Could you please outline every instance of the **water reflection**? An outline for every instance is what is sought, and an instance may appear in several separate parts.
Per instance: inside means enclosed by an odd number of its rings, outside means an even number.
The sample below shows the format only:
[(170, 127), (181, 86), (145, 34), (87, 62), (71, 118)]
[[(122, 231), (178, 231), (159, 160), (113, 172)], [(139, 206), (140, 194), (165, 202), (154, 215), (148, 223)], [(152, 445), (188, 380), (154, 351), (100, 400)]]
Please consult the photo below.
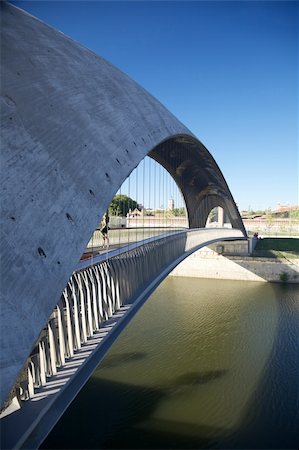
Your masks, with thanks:
[(44, 444), (44, 448), (267, 448), (297, 448), (298, 436), (296, 417), (298, 406), (298, 304), (299, 290), (297, 286), (286, 287), (275, 284), (177, 278), (168, 278), (148, 301), (125, 330), (102, 363)]

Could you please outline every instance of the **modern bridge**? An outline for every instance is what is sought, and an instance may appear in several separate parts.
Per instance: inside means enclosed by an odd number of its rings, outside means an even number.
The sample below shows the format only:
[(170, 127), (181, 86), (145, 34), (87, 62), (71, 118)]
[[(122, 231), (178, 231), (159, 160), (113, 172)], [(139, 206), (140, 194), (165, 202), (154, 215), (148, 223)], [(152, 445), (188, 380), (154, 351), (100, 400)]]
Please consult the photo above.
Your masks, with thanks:
[(29, 356), (23, 375), (20, 379), (16, 396), (2, 419), (2, 448), (38, 448), (74, 398), (88, 380), (117, 337), (160, 283), (179, 263), (199, 248), (220, 240), (245, 239), (240, 231), (224, 228), (180, 231), (162, 235), (132, 244), (99, 256), (80, 262), (77, 269), (72, 275), (60, 299)]
[[(247, 238), (239, 213), (226, 182), (216, 162), (201, 142), (151, 95), (106, 61), (47, 25), (7, 3), (1, 3), (1, 124), (1, 175), (3, 180), (1, 198), (1, 254), (2, 260), (1, 293), (1, 405), (5, 406), (1, 421), (3, 448), (37, 448), (75, 396), (121, 331), (156, 287), (178, 263), (200, 247), (219, 240)], [(115, 194), (130, 174), (147, 155), (162, 166), (172, 177), (182, 194), (186, 206), (189, 229), (165, 234), (122, 247), (78, 264), (92, 234)], [(210, 211), (217, 206), (222, 207), (229, 218), (232, 229), (204, 229)], [(9, 415), (14, 405), (23, 407)]]

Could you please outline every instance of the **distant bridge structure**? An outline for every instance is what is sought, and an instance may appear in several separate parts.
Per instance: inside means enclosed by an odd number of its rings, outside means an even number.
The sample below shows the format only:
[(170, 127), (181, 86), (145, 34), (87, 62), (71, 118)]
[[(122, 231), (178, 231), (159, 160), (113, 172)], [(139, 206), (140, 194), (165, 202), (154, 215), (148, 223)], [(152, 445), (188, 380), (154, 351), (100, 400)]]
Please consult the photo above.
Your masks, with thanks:
[[(210, 153), (192, 133), (144, 89), (106, 61), (64, 35), (14, 6), (1, 2), (1, 9), (1, 206), (1, 374), (1, 406), (5, 402), (17, 380), (21, 378), (25, 367), (28, 375), (24, 395), (33, 396), (33, 388), (43, 386), (46, 378), (51, 375), (81, 346), (80, 342), (100, 328), (119, 308), (123, 308), (160, 280), (182, 259), (205, 243), (219, 239), (246, 238), (246, 233), (239, 213), (222, 173)], [(170, 173), (182, 193), (186, 206), (190, 230), (152, 240), (109, 256), (109, 262), (101, 261), (93, 267), (77, 271), (80, 258), (93, 232), (114, 195), (127, 177), (147, 154)], [(205, 226), (209, 213), (215, 206), (221, 206), (230, 219), (232, 229), (219, 231), (197, 230)], [(68, 311), (68, 301), (78, 291), (85, 299), (72, 319)], [(99, 295), (101, 289), (103, 311), (92, 295)], [(135, 278), (123, 276), (134, 266)], [(45, 328), (49, 336), (42, 340)], [(32, 355), (36, 344), (40, 350)], [(87, 319), (78, 323), (79, 316)], [(86, 310), (84, 301), (90, 305)]]

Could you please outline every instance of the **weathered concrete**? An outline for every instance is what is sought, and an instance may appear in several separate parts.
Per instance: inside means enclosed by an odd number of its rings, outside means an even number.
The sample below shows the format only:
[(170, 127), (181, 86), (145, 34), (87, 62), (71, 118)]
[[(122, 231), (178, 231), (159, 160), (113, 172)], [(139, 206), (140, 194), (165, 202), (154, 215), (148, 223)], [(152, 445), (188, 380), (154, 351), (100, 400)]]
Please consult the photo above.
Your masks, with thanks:
[(223, 206), (230, 217), (233, 226), (245, 232), (240, 216), (221, 172), (210, 154), (191, 132), (146, 91), (106, 61), (52, 28), (7, 3), (1, 2), (1, 190), (1, 255), (2, 259), (1, 302), (1, 405), (5, 399), (41, 330), (58, 300), (92, 233), (115, 193), (124, 180), (145, 155), (151, 152), (151, 156), (163, 164), (176, 179), (186, 200), (191, 228), (200, 226), (215, 205)]

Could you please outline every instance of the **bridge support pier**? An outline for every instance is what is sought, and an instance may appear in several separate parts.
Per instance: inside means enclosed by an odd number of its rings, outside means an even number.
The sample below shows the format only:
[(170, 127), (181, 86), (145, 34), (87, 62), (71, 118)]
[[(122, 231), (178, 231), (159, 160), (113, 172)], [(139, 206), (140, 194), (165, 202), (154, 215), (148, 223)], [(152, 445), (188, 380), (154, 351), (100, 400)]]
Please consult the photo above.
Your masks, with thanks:
[(222, 207), (218, 207), (218, 226), (219, 228), (223, 228), (224, 226), (224, 209)]

